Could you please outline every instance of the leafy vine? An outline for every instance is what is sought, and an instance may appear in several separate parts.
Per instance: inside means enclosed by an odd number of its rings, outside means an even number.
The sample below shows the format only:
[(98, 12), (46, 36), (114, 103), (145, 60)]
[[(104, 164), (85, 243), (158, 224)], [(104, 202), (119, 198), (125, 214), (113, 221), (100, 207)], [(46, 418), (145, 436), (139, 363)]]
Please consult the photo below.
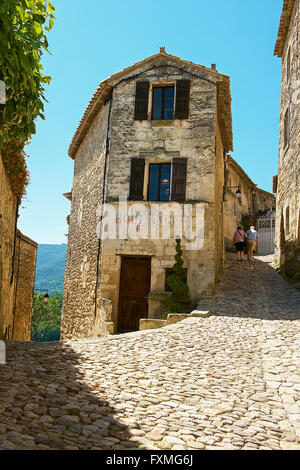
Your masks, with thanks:
[(48, 43), (45, 31), (50, 31), (54, 22), (54, 8), (50, 0), (1, 0), (0, 7), (0, 81), (4, 83), (5, 95), (0, 104), (0, 148), (6, 171), (14, 193), (18, 197), (24, 193), (29, 178), (26, 166), (25, 153), (23, 149), (25, 144), (36, 131), (35, 120), (38, 116), (45, 120), (43, 112), (45, 98), (44, 93), (45, 85), (50, 83), (51, 77), (42, 73), (41, 57), (44, 50), (48, 52)]

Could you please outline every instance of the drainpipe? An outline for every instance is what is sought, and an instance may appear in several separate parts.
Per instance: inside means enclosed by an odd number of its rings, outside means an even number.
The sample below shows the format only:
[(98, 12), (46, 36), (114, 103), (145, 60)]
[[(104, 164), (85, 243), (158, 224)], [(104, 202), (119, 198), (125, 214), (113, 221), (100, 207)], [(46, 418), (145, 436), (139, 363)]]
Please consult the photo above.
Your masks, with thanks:
[(100, 221), (100, 230), (98, 242), (97, 257), (96, 277), (96, 281), (94, 297), (94, 322), (93, 326), (95, 327), (96, 318), (97, 314), (97, 303), (98, 285), (100, 269), (100, 262), (102, 250), (102, 241), (103, 217), (105, 198), (106, 189), (107, 171), (109, 155), (110, 138), (111, 122), (111, 113), (113, 98), (113, 90), (110, 96), (106, 99), (109, 100), (108, 120), (107, 124), (106, 145), (105, 155), (104, 170), (103, 182), (102, 199), (102, 203)]
[(15, 266), (15, 261), (16, 245), (17, 227), (17, 221), (19, 214), (19, 200), (17, 200), (17, 204), (16, 208), (15, 219), (14, 238), (14, 243), (12, 259), (11, 277), (10, 282), (10, 286), (13, 282)]

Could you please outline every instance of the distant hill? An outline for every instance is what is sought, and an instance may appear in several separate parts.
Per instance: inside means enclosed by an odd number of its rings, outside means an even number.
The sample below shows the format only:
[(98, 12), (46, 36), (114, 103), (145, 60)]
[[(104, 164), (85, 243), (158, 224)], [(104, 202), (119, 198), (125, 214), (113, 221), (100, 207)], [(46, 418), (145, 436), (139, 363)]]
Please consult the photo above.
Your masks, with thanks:
[(38, 244), (36, 269), (35, 286), (36, 289), (47, 289), (50, 293), (63, 292), (64, 278), (65, 263), (67, 248), (67, 244), (62, 244), (58, 245), (54, 244)]

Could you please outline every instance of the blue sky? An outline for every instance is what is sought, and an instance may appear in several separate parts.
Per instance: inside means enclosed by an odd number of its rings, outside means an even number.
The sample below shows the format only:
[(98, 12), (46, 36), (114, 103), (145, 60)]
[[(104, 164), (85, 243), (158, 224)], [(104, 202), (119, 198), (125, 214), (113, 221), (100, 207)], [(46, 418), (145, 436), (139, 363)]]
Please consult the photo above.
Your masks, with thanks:
[(61, 195), (72, 188), (73, 162), (67, 155), (67, 149), (86, 106), (100, 81), (123, 68), (158, 52), (160, 46), (165, 46), (167, 52), (206, 66), (216, 63), (220, 72), (230, 75), (231, 79), (234, 143), (233, 156), (258, 186), (272, 192), (272, 178), (277, 172), (278, 138), (280, 94), (280, 61), (273, 53), (282, 7), (283, 0), (188, 0), (184, 2), (176, 0), (154, 0), (150, 3), (134, 0), (107, 2), (100, 0), (53, 0), (57, 19), (49, 37), (51, 55), (43, 55), (44, 72), (52, 76), (52, 81), (45, 94), (49, 102), (45, 107), (46, 121), (37, 120), (37, 132), (27, 150), (29, 154), (28, 165), (31, 175), (31, 182), (20, 211), (19, 229), (39, 243), (67, 243), (66, 217), (70, 211), (70, 203)]

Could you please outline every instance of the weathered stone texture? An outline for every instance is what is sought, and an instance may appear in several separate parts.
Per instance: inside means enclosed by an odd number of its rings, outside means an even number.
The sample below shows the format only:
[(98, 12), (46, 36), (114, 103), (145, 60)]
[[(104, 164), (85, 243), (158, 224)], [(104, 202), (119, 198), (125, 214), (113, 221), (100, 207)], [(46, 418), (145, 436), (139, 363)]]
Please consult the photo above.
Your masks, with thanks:
[[(277, 203), (276, 228), (276, 264), (281, 265), (292, 256), (294, 251), (300, 244), (300, 143), (299, 139), (300, 131), (299, 81), (299, 61), (300, 39), (300, 1), (296, 0), (286, 39), (282, 57), (280, 121), (279, 153), (278, 174)], [(284, 143), (284, 119), (288, 108), (290, 113), (289, 134), (289, 143), (285, 148)], [(290, 58), (290, 75), (288, 79), (287, 73), (288, 55)], [(289, 224), (287, 220), (289, 217)]]
[(65, 276), (61, 337), (65, 338), (67, 334), (71, 336), (88, 336), (94, 328), (95, 316), (95, 295), (99, 241), (97, 234), (97, 224), (99, 220), (97, 212), (101, 206), (102, 201), (106, 147), (109, 104), (108, 102), (99, 112), (80, 147), (75, 158), (71, 208)]
[(6, 175), (2, 159), (0, 153), (0, 339), (30, 341), (30, 330), (32, 311), (33, 291), (34, 285), (37, 244), (17, 230), (16, 225), (17, 207), (17, 203), (11, 191)]
[[(165, 294), (165, 269), (174, 266), (175, 239), (104, 240), (100, 245), (100, 253), (96, 231), (96, 211), (102, 200), (105, 155), (108, 155), (105, 201), (116, 206), (120, 196), (129, 197), (131, 158), (145, 158), (145, 176), (150, 162), (171, 162), (174, 157), (187, 158), (186, 201), (192, 204), (202, 203), (204, 208), (204, 246), (198, 251), (185, 251), (186, 241), (182, 241), (185, 265), (188, 273), (188, 282), (192, 299), (196, 303), (200, 292), (212, 293), (222, 267), (223, 247), (222, 228), (222, 217), (224, 170), (224, 154), (222, 138), (218, 126), (217, 85), (220, 75), (210, 69), (196, 70), (192, 63), (176, 64), (171, 59), (158, 57), (153, 62), (142, 65), (139, 69), (123, 74), (121, 81), (117, 75), (109, 84), (112, 88), (109, 140), (110, 147), (106, 148), (109, 103), (105, 105), (99, 112), (75, 155), (74, 181), (72, 191), (72, 206), (69, 230), (69, 243), (65, 276), (65, 287), (62, 320), (62, 338), (78, 337), (105, 334), (117, 324), (121, 259), (121, 255), (151, 256), (151, 287), (149, 299), (149, 315), (158, 315), (156, 301), (151, 299), (151, 293), (159, 292)], [(139, 81), (147, 80), (152, 84), (174, 83), (179, 79), (190, 79), (189, 119), (168, 121), (152, 121), (150, 113), (146, 121), (134, 121), (134, 114), (137, 76)], [(144, 203), (147, 208), (147, 180), (147, 175), (144, 182)], [(100, 268), (97, 278), (97, 257), (101, 253)], [(99, 287), (95, 296), (95, 284)]]
[(215, 247), (214, 260), (216, 281), (220, 281), (224, 262), (224, 236), (223, 217), (224, 219), (223, 211), (224, 203), (223, 205), (224, 193), (224, 161), (225, 153), (218, 121), (218, 112), (216, 107), (216, 112), (215, 116), (216, 120), (215, 126), (216, 132), (216, 150), (215, 155), (214, 184), (215, 196), (214, 194), (215, 224), (214, 230), (215, 236)]
[[(136, 80), (131, 80), (123, 82), (114, 89), (111, 122), (111, 139), (109, 163), (107, 200), (117, 199), (121, 195), (129, 196), (130, 163), (132, 157), (158, 158), (162, 161), (170, 161), (175, 157), (188, 158), (186, 200), (214, 202), (214, 166), (215, 144), (216, 94), (216, 84), (209, 81), (205, 74), (203, 79), (192, 78), (189, 73), (166, 66), (166, 67), (149, 71), (139, 75), (139, 80), (146, 80), (157, 83), (166, 81), (172, 83), (179, 79), (191, 79), (189, 120), (159, 121), (133, 121), (135, 100)], [(148, 184), (145, 180), (145, 189)]]
[(0, 339), (12, 339), (13, 312), (14, 296), (14, 292), (15, 286), (13, 280), (14, 258), (15, 233), (16, 211), (17, 204), (9, 185), (0, 153)]

